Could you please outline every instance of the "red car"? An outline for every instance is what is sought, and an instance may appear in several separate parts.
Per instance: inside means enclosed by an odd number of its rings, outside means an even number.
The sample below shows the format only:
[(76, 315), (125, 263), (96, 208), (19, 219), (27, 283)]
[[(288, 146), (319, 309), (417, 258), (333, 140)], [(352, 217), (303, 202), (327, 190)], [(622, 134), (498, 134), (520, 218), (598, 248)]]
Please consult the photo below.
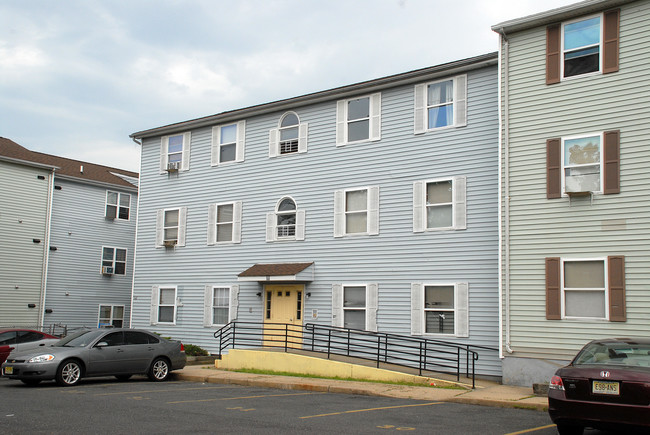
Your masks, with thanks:
[(7, 358), (10, 353), (15, 349), (22, 350), (54, 343), (60, 339), (52, 335), (37, 331), (28, 329), (0, 329), (0, 364), (2, 364)]
[(558, 370), (550, 381), (548, 396), (549, 402), (549, 414), (561, 435), (574, 434), (582, 434), (585, 427), (608, 430), (623, 433), (637, 429), (650, 432), (650, 338), (619, 338), (597, 340), (587, 343), (569, 365)]

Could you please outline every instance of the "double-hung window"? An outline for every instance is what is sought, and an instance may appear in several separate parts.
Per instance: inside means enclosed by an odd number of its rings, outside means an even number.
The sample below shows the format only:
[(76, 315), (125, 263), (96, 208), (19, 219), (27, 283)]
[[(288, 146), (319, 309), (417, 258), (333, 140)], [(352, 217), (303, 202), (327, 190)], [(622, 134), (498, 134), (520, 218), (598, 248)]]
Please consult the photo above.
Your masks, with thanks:
[(239, 122), (212, 127), (211, 164), (214, 166), (234, 162), (240, 162), (244, 161), (245, 149), (245, 121), (239, 121)]
[(99, 305), (99, 312), (98, 327), (102, 327), (111, 326), (119, 328), (123, 327), (124, 313), (124, 305)]
[(615, 130), (584, 135), (547, 139), (547, 198), (551, 199), (574, 194), (589, 193), (615, 194), (620, 193), (620, 151), (620, 132)]
[(365, 188), (342, 190), (335, 191), (334, 218), (334, 237), (342, 237), (348, 235), (379, 235), (379, 186)]
[(243, 202), (239, 201), (225, 203), (211, 204), (208, 211), (208, 245), (220, 244), (241, 243), (241, 237), (242, 203)]
[(467, 124), (467, 75), (460, 75), (453, 77), (429, 83), (416, 85), (414, 90), (415, 96), (415, 113), (414, 130), (415, 134), (420, 134), (430, 130), (434, 130), (449, 127), (459, 127)]
[(569, 319), (626, 321), (625, 283), (624, 256), (612, 256), (596, 258), (562, 258), (552, 257), (546, 258), (546, 297), (547, 319), (552, 320)]
[(187, 207), (181, 207), (179, 208), (158, 210), (156, 218), (156, 247), (162, 247), (185, 246), (185, 235), (186, 225)]
[(468, 327), (469, 323), (468, 314), (469, 294), (468, 283), (460, 282), (456, 283), (431, 284), (423, 283), (412, 283), (411, 288), (411, 305), (412, 311), (411, 322), (413, 335), (433, 334), (438, 335), (450, 335), (460, 337), (467, 337), (469, 333)]
[(378, 286), (375, 282), (370, 284), (334, 284), (332, 287), (332, 298), (333, 326), (355, 329), (373, 331), (377, 331), (377, 320), (376, 316), (378, 305)]
[(462, 176), (414, 182), (413, 189), (413, 232), (419, 232), (434, 230), (457, 230), (466, 229), (466, 177)]
[(117, 275), (125, 275), (126, 271), (126, 263), (127, 251), (126, 249), (111, 247), (102, 247), (102, 273), (108, 275), (116, 274)]
[(152, 289), (151, 322), (152, 325), (159, 324), (175, 324), (177, 311), (177, 286), (154, 286)]
[(160, 165), (160, 173), (169, 172), (185, 171), (189, 170), (190, 154), (190, 147), (191, 133), (189, 132), (178, 134), (161, 137)]
[(203, 322), (205, 327), (217, 326), (224, 325), (236, 319), (237, 315), (238, 301), (239, 285), (205, 285), (204, 317)]
[(366, 96), (345, 100), (341, 100), (337, 102), (337, 121), (336, 142), (337, 146), (346, 145), (344, 144), (368, 141), (377, 141), (381, 139), (381, 93), (376, 93)]
[(558, 83), (563, 80), (587, 75), (612, 73), (619, 71), (619, 31), (620, 9), (613, 9), (600, 14), (588, 16), (558, 24), (549, 25), (546, 30), (546, 84)]
[(266, 242), (289, 240), (304, 240), (305, 234), (305, 210), (298, 210), (296, 203), (291, 197), (285, 197), (280, 199), (276, 205), (275, 211), (267, 213), (266, 238)]
[(308, 124), (300, 122), (298, 115), (294, 112), (287, 112), (279, 119), (278, 128), (269, 130), (269, 157), (274, 157), (283, 155), (308, 152), (307, 151)]
[(131, 195), (129, 194), (119, 192), (107, 191), (106, 194), (106, 200), (105, 217), (108, 219), (112, 219), (129, 220), (130, 210)]

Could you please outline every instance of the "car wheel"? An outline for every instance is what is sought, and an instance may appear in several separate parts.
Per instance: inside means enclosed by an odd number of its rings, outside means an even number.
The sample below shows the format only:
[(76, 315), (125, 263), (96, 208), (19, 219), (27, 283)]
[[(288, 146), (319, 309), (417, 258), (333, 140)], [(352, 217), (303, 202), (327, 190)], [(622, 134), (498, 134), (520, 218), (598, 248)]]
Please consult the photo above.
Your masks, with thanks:
[(131, 378), (132, 375), (128, 374), (130, 375), (116, 375), (115, 377), (120, 381), (126, 381)]
[(558, 424), (557, 427), (558, 433), (561, 435), (582, 435), (584, 431), (584, 427), (571, 425), (562, 424)]
[(166, 359), (162, 358), (156, 358), (153, 362), (149, 370), (148, 375), (149, 379), (153, 381), (159, 382), (167, 380), (170, 374), (170, 368), (169, 363)]
[(74, 360), (66, 360), (58, 367), (56, 377), (56, 381), (59, 385), (64, 386), (72, 386), (77, 384), (80, 380), (82, 376), (82, 369), (81, 365), (78, 361)]
[(35, 386), (39, 384), (42, 381), (39, 379), (21, 379), (21, 383), (22, 382), (26, 385), (32, 387), (30, 386)]

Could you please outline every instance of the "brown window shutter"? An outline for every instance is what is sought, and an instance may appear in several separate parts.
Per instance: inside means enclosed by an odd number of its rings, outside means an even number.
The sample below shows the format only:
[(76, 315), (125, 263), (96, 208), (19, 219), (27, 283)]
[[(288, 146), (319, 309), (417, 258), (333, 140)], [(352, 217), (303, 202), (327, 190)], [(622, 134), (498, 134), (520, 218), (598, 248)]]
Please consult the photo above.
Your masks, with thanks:
[(548, 257), (545, 259), (546, 265), (546, 318), (549, 320), (561, 320), (561, 298), (560, 275), (561, 260), (557, 257)]
[(603, 41), (603, 74), (617, 72), (619, 69), (619, 25), (620, 9), (614, 9), (616, 10), (605, 11), (604, 16)]
[(547, 27), (546, 56), (546, 84), (560, 83), (560, 66), (561, 58), (560, 35), (560, 25), (557, 24)]
[(625, 283), (624, 256), (610, 256), (608, 259), (608, 275), (609, 297), (609, 321), (626, 322), (626, 306)]
[(608, 131), (604, 133), (604, 194), (616, 194), (620, 193), (620, 131), (616, 130), (614, 131)]
[(548, 139), (546, 144), (547, 158), (547, 199), (561, 198), (561, 140), (557, 138), (555, 139)]

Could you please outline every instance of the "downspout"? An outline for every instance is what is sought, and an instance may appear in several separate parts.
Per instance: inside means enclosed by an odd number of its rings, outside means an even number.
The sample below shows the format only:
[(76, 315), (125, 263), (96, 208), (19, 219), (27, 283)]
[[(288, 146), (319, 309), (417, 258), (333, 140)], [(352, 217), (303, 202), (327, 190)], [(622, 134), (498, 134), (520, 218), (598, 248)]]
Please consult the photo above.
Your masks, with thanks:
[(139, 208), (141, 193), (140, 187), (141, 185), (140, 180), (140, 176), (142, 169), (142, 142), (140, 142), (134, 137), (132, 137), (133, 142), (140, 146), (141, 152), (141, 156), (139, 169), (138, 186), (138, 196), (136, 214), (136, 219), (135, 226), (136, 224), (135, 234), (133, 255), (132, 278), (132, 285), (131, 300), (129, 314), (129, 327), (132, 327), (133, 312), (134, 300), (134, 290), (136, 271), (135, 269), (136, 265), (137, 245), (137, 241), (139, 221)]
[(52, 211), (55, 169), (53, 168), (49, 177), (48, 186), (47, 208), (46, 213), (46, 220), (44, 240), (44, 256), (42, 268), (41, 288), (39, 306), (38, 325), (40, 329), (44, 328), (44, 320), (47, 284), (47, 280), (49, 261), (50, 234), (51, 232), (51, 219)]
[(503, 240), (504, 246), (504, 275), (505, 283), (504, 287), (505, 311), (505, 349), (509, 354), (513, 353), (510, 340), (510, 244), (510, 201), (509, 176), (509, 42), (502, 27), (500, 34), (503, 41), (504, 53), (504, 104), (503, 108), (504, 112), (503, 143), (503, 157), (504, 207), (504, 236)]

